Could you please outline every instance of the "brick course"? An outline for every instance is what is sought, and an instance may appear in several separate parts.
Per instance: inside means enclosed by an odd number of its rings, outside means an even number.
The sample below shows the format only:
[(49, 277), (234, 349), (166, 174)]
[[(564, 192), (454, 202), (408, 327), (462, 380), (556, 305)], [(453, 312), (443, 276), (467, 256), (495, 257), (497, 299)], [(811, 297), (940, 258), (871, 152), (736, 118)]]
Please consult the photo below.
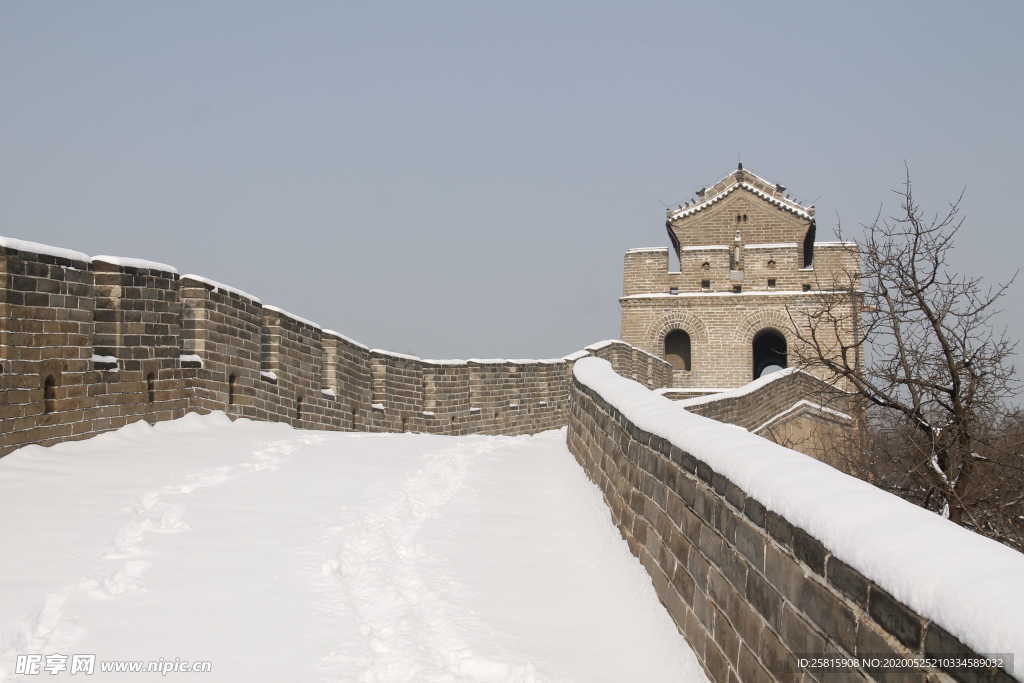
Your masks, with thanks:
[(900, 679), (920, 681), (947, 680), (946, 673), (961, 681), (1010, 681), (1010, 674), (1000, 669), (979, 673), (930, 669), (908, 670), (897, 676), (880, 671), (860, 670), (824, 675), (799, 668), (797, 655), (926, 657), (939, 653), (963, 657), (978, 657), (938, 624), (919, 616), (869, 579), (836, 558), (819, 541), (764, 506), (697, 457), (637, 427), (596, 392), (573, 379), (568, 430), (568, 447), (590, 478), (601, 488), (612, 518), (628, 546), (648, 572), (661, 601), (714, 683), (759, 681)]
[(159, 266), (137, 267), (97, 259), (76, 260), (0, 246), (0, 455), (27, 444), (48, 445), (117, 428), (139, 418), (152, 422), (180, 417), (187, 412), (225, 411), (229, 416), (286, 422), (301, 428), (372, 431), (417, 431), (441, 434), (524, 434), (566, 425), (571, 366), (576, 358), (593, 354), (608, 359), (621, 372), (653, 388), (667, 386), (672, 378), (669, 364), (621, 342), (606, 342), (562, 359), (538, 361), (432, 361), (370, 349), (339, 334), (264, 304), (254, 297), (194, 276), (183, 276)]
[[(854, 339), (853, 328), (860, 303), (858, 294), (847, 291), (859, 267), (855, 244), (815, 242), (814, 208), (787, 198), (783, 189), (739, 168), (708, 189), (693, 204), (668, 211), (667, 227), (681, 270), (669, 271), (669, 248), (633, 249), (625, 254), (620, 339), (665, 359), (665, 338), (676, 329), (689, 334), (691, 347), (691, 367), (675, 371), (672, 386), (686, 388), (734, 388), (753, 380), (753, 336), (767, 328), (784, 334), (790, 359), (799, 350), (793, 324), (820, 305), (822, 296), (832, 297), (837, 312), (850, 320), (850, 328), (839, 332), (844, 340)], [(812, 259), (805, 265), (805, 247), (810, 247)]]

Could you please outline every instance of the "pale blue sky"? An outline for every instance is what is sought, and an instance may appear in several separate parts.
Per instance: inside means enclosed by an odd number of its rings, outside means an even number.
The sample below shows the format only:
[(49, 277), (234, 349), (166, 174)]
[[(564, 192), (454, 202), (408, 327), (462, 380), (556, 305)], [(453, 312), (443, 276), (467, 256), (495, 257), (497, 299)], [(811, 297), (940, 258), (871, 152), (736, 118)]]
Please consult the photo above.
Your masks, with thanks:
[[(1021, 262), (1020, 178), (1024, 3), (1014, 2), (708, 3), (583, 2), (275, 3), (4, 2), (0, 7), (0, 57), (3, 100), (0, 130), (0, 233), (87, 251), (159, 260), (228, 283), (375, 346), (435, 357), (562, 355), (594, 340), (617, 336), (622, 252), (629, 247), (666, 245), (663, 205), (680, 201), (735, 167), (736, 160), (818, 206), (819, 239), (829, 239), (837, 215), (850, 227), (871, 218), (910, 162), (921, 200), (937, 209), (966, 185), (968, 223), (958, 255), (964, 269), (997, 277), (1011, 273)], [(1024, 337), (1020, 284), (1008, 298), (1006, 320), (1015, 336)]]

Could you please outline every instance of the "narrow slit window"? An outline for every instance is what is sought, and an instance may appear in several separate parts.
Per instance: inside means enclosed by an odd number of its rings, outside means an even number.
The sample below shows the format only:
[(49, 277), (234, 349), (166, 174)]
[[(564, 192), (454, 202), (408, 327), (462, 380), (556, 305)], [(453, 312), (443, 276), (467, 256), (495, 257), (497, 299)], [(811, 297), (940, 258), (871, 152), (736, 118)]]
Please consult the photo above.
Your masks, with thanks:
[(45, 378), (43, 387), (44, 409), (44, 413), (48, 414), (54, 412), (56, 407), (56, 382), (53, 375), (49, 375)]

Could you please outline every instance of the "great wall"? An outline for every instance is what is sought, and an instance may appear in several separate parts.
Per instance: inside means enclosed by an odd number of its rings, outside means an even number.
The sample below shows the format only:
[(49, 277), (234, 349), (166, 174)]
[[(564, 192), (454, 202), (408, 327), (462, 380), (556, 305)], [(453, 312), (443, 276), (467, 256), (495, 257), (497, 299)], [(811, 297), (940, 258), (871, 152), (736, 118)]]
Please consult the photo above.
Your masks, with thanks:
[[(7, 238), (0, 239), (2, 386), (0, 394), (0, 447), (4, 454), (25, 444), (48, 445), (116, 429), (134, 420), (165, 421), (190, 412), (223, 411), (233, 418), (284, 421), (298, 428), (373, 431), (418, 431), (445, 434), (521, 434), (568, 426), (568, 445), (591, 479), (601, 487), (617, 528), (650, 575), (661, 600), (714, 682), (792, 680), (801, 655), (934, 659), (934, 665), (920, 668), (916, 680), (941, 678), (943, 668), (960, 680), (1012, 680), (1012, 664), (967, 673), (939, 663), (982, 653), (1012, 653), (1024, 640), (1019, 626), (993, 636), (977, 616), (1015, 623), (1014, 603), (999, 601), (987, 576), (1024, 575), (1024, 557), (802, 455), (748, 433), (798, 409), (821, 380), (789, 370), (716, 395), (673, 402), (653, 391), (672, 384), (672, 365), (621, 341), (602, 342), (562, 358), (549, 360), (429, 360), (373, 349), (226, 285), (149, 261), (86, 254)], [(739, 433), (753, 463), (814, 464), (815, 487), (859, 485), (887, 503), (888, 515), (865, 524), (865, 532), (893, 526), (922, 530), (922, 538), (971, 549), (969, 609), (929, 613), (928, 601), (912, 590), (918, 579), (890, 566), (874, 576), (864, 555), (815, 528), (817, 517), (856, 515), (842, 500), (828, 502), (811, 516), (799, 500), (784, 506), (733, 475), (705, 453), (734, 440)], [(682, 431), (698, 419), (700, 447), (683, 444), (636, 417), (668, 410)], [(939, 571), (931, 590), (964, 590), (965, 577), (955, 571)], [(841, 674), (848, 679), (886, 678), (885, 671), (864, 669)], [(643, 397), (622, 405), (619, 382)], [(588, 359), (583, 374), (573, 367), (591, 356), (607, 361), (607, 371)], [(698, 412), (743, 425), (743, 429), (699, 416)]]
[(0, 410), (0, 454), (30, 443), (48, 445), (115, 429), (141, 417), (152, 422), (180, 417), (187, 412), (225, 411), (230, 417), (283, 421), (301, 428), (367, 431), (416, 431), (443, 434), (524, 434), (566, 425), (571, 367), (574, 360), (592, 354), (611, 360), (619, 371), (653, 388), (668, 386), (671, 366), (661, 359), (617, 341), (604, 342), (557, 360), (428, 360), (369, 347), (261, 301), (248, 293), (193, 274), (180, 276), (171, 265), (109, 256), (90, 257), (78, 252), (8, 239), (0, 241), (0, 272), (4, 276), (0, 307), (0, 349), (3, 358)]

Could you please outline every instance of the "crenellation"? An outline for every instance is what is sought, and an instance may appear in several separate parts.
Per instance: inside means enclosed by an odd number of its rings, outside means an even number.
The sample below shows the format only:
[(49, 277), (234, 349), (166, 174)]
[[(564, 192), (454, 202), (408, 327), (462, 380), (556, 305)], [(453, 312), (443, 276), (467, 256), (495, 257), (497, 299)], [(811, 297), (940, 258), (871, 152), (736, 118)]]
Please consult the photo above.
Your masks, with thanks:
[[(975, 659), (980, 657), (939, 624), (924, 618), (878, 585), (886, 576), (866, 577), (835, 557), (830, 548), (717, 471), (697, 454), (684, 453), (667, 439), (645, 431), (626, 418), (612, 397), (603, 395), (576, 377), (572, 382), (567, 444), (582, 468), (602, 492), (614, 524), (648, 574), (661, 601), (712, 681), (782, 681), (821, 675), (796, 659), (800, 655), (871, 658), (887, 656), (921, 663), (900, 673), (915, 680), (947, 680), (948, 673), (960, 680), (1011, 680), (1008, 672), (999, 669), (983, 671), (940, 670), (924, 658), (944, 653)], [(856, 680), (888, 679), (892, 672), (854, 665), (845, 675)], [(818, 382), (808, 375), (796, 381)], [(658, 414), (649, 405), (643, 414)], [(908, 515), (919, 512), (907, 503)]]
[[(825, 346), (851, 343), (859, 311), (857, 246), (851, 243), (815, 242), (815, 210), (787, 196), (782, 188), (741, 167), (699, 193), (694, 201), (669, 211), (666, 226), (681, 267), (678, 273), (668, 271), (668, 249), (648, 248), (626, 252), (619, 338), (673, 365), (671, 383), (677, 396), (714, 393), (748, 384), (765, 373), (783, 369), (806, 351), (797, 332), (826, 299), (836, 313), (847, 312), (850, 324), (833, 338), (824, 339)], [(722, 419), (739, 420), (733, 412), (721, 412)], [(818, 416), (826, 422), (831, 418), (824, 413)]]

